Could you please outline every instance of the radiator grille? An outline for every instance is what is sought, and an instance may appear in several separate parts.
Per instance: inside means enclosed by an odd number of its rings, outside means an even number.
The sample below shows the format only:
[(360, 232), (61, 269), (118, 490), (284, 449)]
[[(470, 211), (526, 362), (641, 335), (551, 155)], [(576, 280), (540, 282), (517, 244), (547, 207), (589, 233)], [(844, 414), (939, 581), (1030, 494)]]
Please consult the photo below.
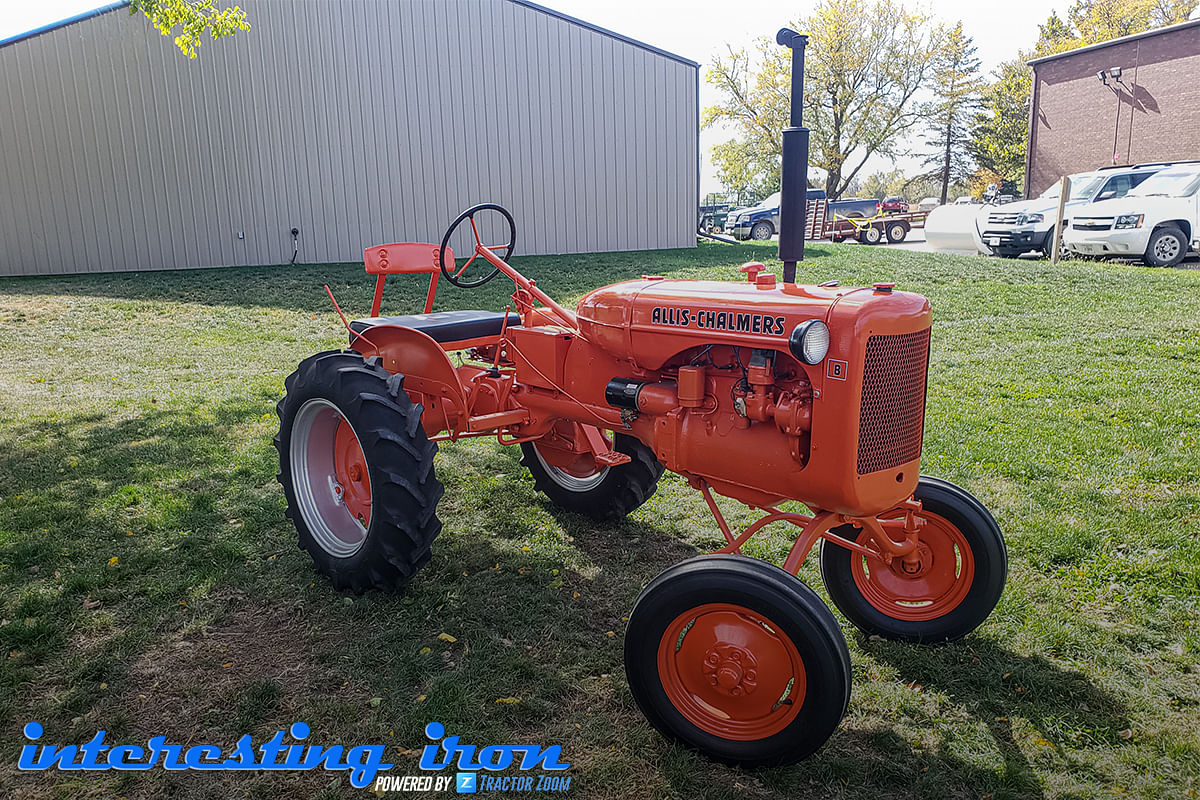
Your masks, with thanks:
[(865, 353), (857, 464), (857, 474), (866, 474), (892, 468), (918, 458), (921, 452), (930, 336), (930, 328), (923, 331), (903, 334), (869, 336)]

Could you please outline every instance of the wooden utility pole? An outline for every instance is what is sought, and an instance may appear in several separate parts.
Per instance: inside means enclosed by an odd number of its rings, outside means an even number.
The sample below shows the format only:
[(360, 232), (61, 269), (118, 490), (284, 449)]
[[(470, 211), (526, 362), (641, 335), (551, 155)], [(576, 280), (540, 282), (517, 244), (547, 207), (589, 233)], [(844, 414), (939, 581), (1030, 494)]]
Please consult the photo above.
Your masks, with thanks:
[(1069, 177), (1064, 175), (1061, 179), (1060, 190), (1056, 221), (1053, 231), (1053, 237), (1051, 259), (1052, 264), (1057, 265), (1060, 256), (1065, 207), (1070, 190), (1071, 183)]

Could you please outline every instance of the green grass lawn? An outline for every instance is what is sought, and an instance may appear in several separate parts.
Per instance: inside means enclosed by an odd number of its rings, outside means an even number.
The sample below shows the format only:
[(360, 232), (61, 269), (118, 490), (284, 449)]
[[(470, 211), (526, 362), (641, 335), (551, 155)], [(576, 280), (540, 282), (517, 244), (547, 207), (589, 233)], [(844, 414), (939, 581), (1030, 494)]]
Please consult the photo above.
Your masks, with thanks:
[[(0, 795), (16, 797), (362, 797), (342, 773), (17, 773), (21, 724), (39, 719), (50, 743), (81, 742), (102, 728), (128, 744), (162, 733), (172, 741), (232, 743), (244, 731), (262, 736), (299, 719), (312, 724), (314, 742), (388, 743), (396, 774), (414, 773), (428, 720), (476, 744), (517, 741), (561, 744), (576, 797), (1112, 798), (1198, 796), (1200, 779), (1200, 273), (1109, 264), (989, 260), (845, 245), (810, 246), (800, 280), (889, 281), (931, 297), (936, 311), (923, 471), (960, 483), (989, 505), (1007, 536), (1011, 565), (1006, 593), (987, 624), (959, 644), (929, 649), (872, 640), (846, 627), (854, 674), (853, 698), (843, 726), (817, 755), (794, 767), (752, 772), (726, 768), (666, 742), (640, 718), (625, 683), (621, 654), (624, 620), (642, 586), (660, 570), (722, 541), (698, 494), (668, 474), (655, 498), (620, 525), (603, 525), (555, 510), (536, 494), (513, 449), (482, 441), (442, 446), (437, 463), (446, 488), (434, 557), (405, 597), (338, 595), (312, 568), (284, 514), (272, 436), (284, 377), (308, 354), (346, 341), (320, 285), (327, 281), (349, 314), (369, 309), (371, 282), (354, 264), (0, 280)], [(735, 280), (741, 261), (774, 259), (774, 246), (704, 244), (696, 250), (517, 259), (517, 265), (557, 299), (571, 302), (591, 287), (648, 273)], [(499, 279), (477, 293), (446, 291), (439, 307), (502, 308), (507, 294)], [(789, 543), (778, 525), (751, 548), (753, 554), (781, 561)], [(414, 280), (384, 303), (393, 313), (417, 309), (425, 289)], [(814, 559), (801, 576), (823, 594)], [(751, 519), (726, 501), (732, 523)]]

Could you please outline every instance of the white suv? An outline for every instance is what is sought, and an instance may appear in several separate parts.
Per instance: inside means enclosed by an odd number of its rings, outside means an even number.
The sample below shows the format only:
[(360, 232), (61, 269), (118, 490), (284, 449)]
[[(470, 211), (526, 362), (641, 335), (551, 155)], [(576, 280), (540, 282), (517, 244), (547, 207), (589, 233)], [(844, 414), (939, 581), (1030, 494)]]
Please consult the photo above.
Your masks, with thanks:
[(1185, 163), (1164, 169), (1132, 190), (1124, 198), (1098, 202), (1088, 207), (1086, 213), (1075, 216), (1064, 236), (1064, 243), (1072, 251), (1086, 255), (1128, 257), (1140, 257), (1148, 266), (1175, 266), (1185, 257), (1200, 228), (1200, 211), (1198, 193), (1200, 186), (1200, 163)]
[[(985, 208), (978, 213), (973, 230), (977, 250), (985, 254), (1014, 258), (1026, 252), (1040, 252), (1049, 257), (1052, 248), (1061, 183), (1056, 182), (1037, 198)], [(1070, 175), (1070, 191), (1064, 211), (1067, 223), (1088, 204), (1122, 196), (1166, 166), (1160, 163), (1110, 168)]]

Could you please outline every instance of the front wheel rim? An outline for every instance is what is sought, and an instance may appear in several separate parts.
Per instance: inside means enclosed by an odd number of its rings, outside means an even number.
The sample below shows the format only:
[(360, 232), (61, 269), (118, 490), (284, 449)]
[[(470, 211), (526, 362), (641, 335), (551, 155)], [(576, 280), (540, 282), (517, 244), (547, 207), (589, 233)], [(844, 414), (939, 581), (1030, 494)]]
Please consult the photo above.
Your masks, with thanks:
[(372, 494), (366, 459), (356, 432), (334, 404), (322, 398), (314, 398), (305, 402), (297, 412), (290, 437), (289, 456), (297, 505), (305, 525), (315, 541), (324, 551), (336, 558), (348, 558), (358, 552), (366, 541), (371, 518)]
[(605, 466), (590, 475), (576, 476), (559, 467), (549, 463), (540, 451), (536, 442), (531, 446), (536, 458), (551, 480), (564, 489), (574, 492), (584, 492), (594, 489), (600, 485), (608, 475), (610, 467)]
[(975, 559), (966, 539), (958, 528), (941, 516), (923, 511), (921, 517), (924, 523), (921, 529), (918, 550), (921, 559), (915, 568), (907, 568), (900, 557), (894, 558), (890, 565), (873, 556), (852, 555), (852, 577), (860, 593), (871, 606), (892, 618), (912, 622), (930, 621), (944, 616), (959, 606), (969, 593), (975, 572)]
[(796, 646), (777, 624), (760, 614), (742, 606), (725, 603), (710, 603), (693, 608), (676, 617), (664, 630), (656, 656), (660, 681), (669, 701), (686, 720), (704, 732), (730, 740), (747, 741), (760, 740), (781, 732), (798, 717), (806, 695), (806, 670)]
[(1159, 260), (1166, 261), (1173, 260), (1178, 254), (1180, 247), (1178, 240), (1173, 236), (1162, 236), (1156, 242), (1154, 248), (1154, 254)]

